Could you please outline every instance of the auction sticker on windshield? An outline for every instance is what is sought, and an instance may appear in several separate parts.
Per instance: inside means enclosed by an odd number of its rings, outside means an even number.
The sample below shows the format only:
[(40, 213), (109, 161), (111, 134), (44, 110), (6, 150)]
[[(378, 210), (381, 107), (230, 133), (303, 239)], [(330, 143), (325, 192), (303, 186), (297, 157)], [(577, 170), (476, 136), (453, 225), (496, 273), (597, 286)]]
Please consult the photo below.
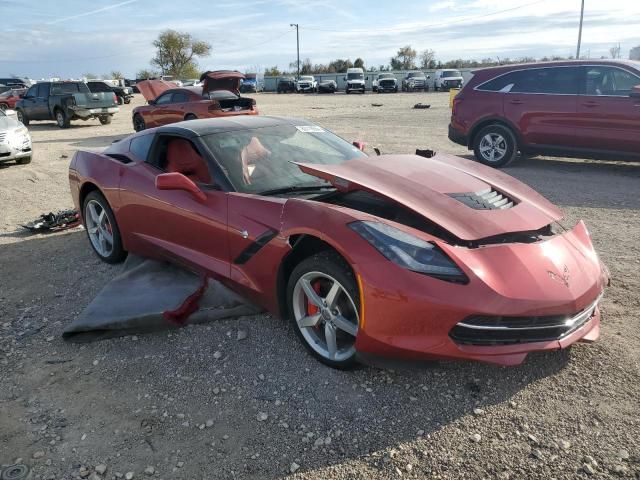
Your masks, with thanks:
[(296, 126), (297, 129), (302, 132), (307, 133), (322, 133), (326, 131), (322, 128), (318, 126), (312, 125), (304, 125), (302, 126)]

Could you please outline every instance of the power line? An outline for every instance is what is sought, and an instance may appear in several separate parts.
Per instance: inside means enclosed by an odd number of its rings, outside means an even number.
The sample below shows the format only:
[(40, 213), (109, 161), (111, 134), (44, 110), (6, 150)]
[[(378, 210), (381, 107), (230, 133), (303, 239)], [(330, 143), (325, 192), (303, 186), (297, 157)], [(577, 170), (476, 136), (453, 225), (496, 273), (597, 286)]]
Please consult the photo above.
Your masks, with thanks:
[[(502, 10), (474, 16), (465, 17), (450, 21), (430, 24), (420, 26), (419, 28), (428, 28), (444, 26), (467, 22), (468, 21), (483, 18), (513, 11), (546, 2), (549, 0), (537, 0), (537, 1)], [(306, 29), (311, 30), (327, 32), (352, 33), (368, 33), (372, 32), (372, 29), (354, 29), (350, 30), (342, 29), (325, 29), (305, 26)], [(374, 28), (375, 32), (395, 32), (399, 29), (392, 27), (387, 28)]]

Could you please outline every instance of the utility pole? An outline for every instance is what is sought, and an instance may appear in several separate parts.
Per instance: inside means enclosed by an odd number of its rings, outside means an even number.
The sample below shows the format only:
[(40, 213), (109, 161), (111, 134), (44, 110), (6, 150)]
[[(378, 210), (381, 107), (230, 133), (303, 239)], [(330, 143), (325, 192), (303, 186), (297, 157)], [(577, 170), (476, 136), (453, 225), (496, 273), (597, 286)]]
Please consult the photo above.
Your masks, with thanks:
[(579, 60), (580, 58), (581, 41), (582, 37), (583, 20), (584, 14), (584, 0), (581, 0), (581, 11), (579, 29), (578, 43), (577, 46), (576, 60)]
[(300, 64), (299, 43), (299, 27), (298, 23), (294, 24), (293, 23), (289, 25), (296, 28), (297, 49), (297, 80), (301, 79), (300, 78)]

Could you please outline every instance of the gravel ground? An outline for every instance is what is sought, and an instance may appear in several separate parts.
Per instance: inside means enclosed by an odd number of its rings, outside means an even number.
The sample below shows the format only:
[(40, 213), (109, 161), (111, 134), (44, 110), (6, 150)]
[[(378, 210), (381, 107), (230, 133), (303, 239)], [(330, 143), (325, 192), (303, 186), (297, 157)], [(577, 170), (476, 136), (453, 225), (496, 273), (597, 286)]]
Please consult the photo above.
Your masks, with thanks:
[[(640, 164), (541, 158), (518, 161), (506, 171), (541, 191), (565, 210), (569, 223), (584, 218), (600, 254), (611, 270), (613, 283), (604, 297), (602, 337), (595, 345), (577, 345), (566, 351), (531, 355), (522, 366), (506, 368), (464, 362), (436, 362), (387, 368), (364, 367), (352, 372), (333, 371), (310, 359), (287, 323), (267, 315), (235, 319), (154, 334), (125, 337), (81, 345), (63, 342), (60, 332), (120, 269), (97, 261), (82, 230), (44, 236), (28, 236), (16, 230), (19, 224), (46, 212), (72, 206), (66, 177), (69, 158), (77, 148), (101, 148), (131, 132), (130, 109), (142, 101), (139, 96), (132, 105), (124, 106), (111, 125), (77, 122), (67, 131), (41, 121), (31, 125), (35, 154), (30, 166), (1, 165), (0, 171), (0, 464), (24, 463), (32, 467), (34, 479), (119, 478), (194, 479), (272, 478), (345, 479), (432, 478), (640, 478), (640, 277)], [(425, 94), (304, 96), (263, 94), (255, 95), (262, 113), (308, 117), (348, 139), (361, 139), (388, 152), (411, 152), (417, 147), (469, 156), (467, 151), (447, 141), (448, 94)], [(432, 103), (430, 110), (411, 109), (416, 102)]]

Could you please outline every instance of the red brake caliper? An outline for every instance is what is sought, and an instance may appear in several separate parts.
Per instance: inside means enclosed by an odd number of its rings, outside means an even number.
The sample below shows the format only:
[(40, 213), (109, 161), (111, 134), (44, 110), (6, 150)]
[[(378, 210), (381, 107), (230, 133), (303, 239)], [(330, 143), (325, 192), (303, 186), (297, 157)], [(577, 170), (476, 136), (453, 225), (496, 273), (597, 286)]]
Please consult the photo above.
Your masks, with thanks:
[[(307, 314), (311, 316), (316, 314), (319, 313), (319, 308), (315, 305), (310, 302), (308, 298), (307, 301)], [(320, 292), (320, 282), (319, 280), (312, 284), (312, 286), (315, 292), (319, 294)]]

